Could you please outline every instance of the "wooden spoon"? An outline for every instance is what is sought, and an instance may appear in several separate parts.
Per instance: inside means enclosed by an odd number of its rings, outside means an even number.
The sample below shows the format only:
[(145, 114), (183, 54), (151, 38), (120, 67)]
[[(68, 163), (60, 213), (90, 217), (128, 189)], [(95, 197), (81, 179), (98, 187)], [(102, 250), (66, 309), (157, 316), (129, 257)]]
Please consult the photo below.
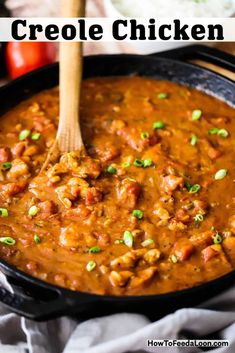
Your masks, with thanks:
[[(82, 42), (60, 42), (60, 52), (59, 59), (60, 65), (59, 76), (60, 98), (60, 109), (59, 124), (55, 142), (49, 151), (47, 158), (41, 169), (42, 172), (47, 167), (49, 163), (56, 161), (59, 157), (61, 153), (73, 151), (77, 151), (82, 154), (86, 153), (82, 139), (79, 121), (79, 114), (80, 94), (82, 75)], [(61, 0), (62, 17), (85, 17), (85, 0)]]

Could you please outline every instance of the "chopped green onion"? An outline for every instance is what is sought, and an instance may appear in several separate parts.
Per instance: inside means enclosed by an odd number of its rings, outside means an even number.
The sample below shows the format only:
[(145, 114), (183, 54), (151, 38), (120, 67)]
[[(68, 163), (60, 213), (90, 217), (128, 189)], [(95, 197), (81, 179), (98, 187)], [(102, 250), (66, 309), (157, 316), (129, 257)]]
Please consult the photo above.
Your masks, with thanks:
[(165, 123), (161, 121), (157, 121), (153, 123), (153, 127), (154, 131), (156, 129), (164, 129), (165, 127)]
[(148, 247), (150, 245), (154, 244), (154, 243), (153, 239), (147, 239), (145, 240), (140, 244), (144, 247)]
[(208, 130), (208, 134), (213, 135), (217, 135), (219, 131), (219, 129), (217, 128), (212, 128)]
[(192, 120), (195, 121), (199, 120), (200, 119), (202, 115), (202, 111), (199, 109), (195, 109), (194, 111), (193, 109), (192, 116)]
[(99, 253), (101, 250), (99, 246), (93, 246), (95, 247), (91, 247), (89, 250), (89, 253)]
[(221, 244), (223, 240), (222, 236), (218, 233), (214, 236), (213, 235), (213, 240), (214, 244)]
[(8, 217), (9, 214), (7, 209), (5, 208), (0, 208), (0, 216), (3, 217)]
[(197, 193), (201, 188), (202, 187), (198, 184), (193, 184), (195, 185), (190, 186), (189, 191), (189, 193)]
[(2, 164), (2, 169), (5, 171), (9, 170), (11, 168), (12, 164), (11, 162), (6, 162)]
[(177, 256), (173, 254), (174, 255), (171, 255), (170, 259), (172, 263), (176, 264), (178, 261), (178, 257)]
[(145, 168), (151, 166), (153, 163), (154, 162), (150, 159), (147, 159), (143, 160), (143, 167)]
[(134, 166), (139, 167), (143, 167), (143, 161), (139, 159), (136, 159), (134, 162)]
[(41, 239), (39, 235), (38, 234), (34, 234), (34, 241), (37, 245), (38, 244), (41, 242)]
[(169, 95), (168, 93), (161, 92), (163, 93), (159, 93), (157, 97), (160, 99), (166, 99), (170, 96)]
[(123, 164), (122, 162), (122, 166), (121, 164), (122, 168), (126, 168), (130, 167), (131, 163), (130, 165), (130, 162), (124, 162)]
[(28, 211), (28, 215), (34, 217), (32, 216), (36, 216), (39, 210), (39, 208), (35, 205), (34, 205), (30, 207)]
[(132, 233), (129, 231), (125, 231), (123, 236), (124, 244), (130, 248), (134, 247), (133, 246), (134, 239)]
[(22, 130), (19, 134), (19, 140), (22, 141), (28, 138), (31, 132), (29, 131), (31, 130)]
[(0, 237), (0, 242), (5, 244), (8, 245), (14, 245), (16, 242), (14, 238), (10, 237)]
[(149, 133), (147, 132), (142, 132), (141, 135), (141, 139), (144, 140), (149, 138)]
[(136, 218), (140, 220), (143, 218), (143, 213), (144, 215), (143, 211), (136, 209), (137, 210), (133, 210), (132, 215)]
[(228, 131), (225, 129), (221, 129), (218, 131), (218, 135), (224, 138), (227, 138), (229, 135)]
[(41, 136), (41, 134), (39, 133), (34, 133), (31, 135), (31, 139), (34, 140), (39, 140)]
[(119, 244), (123, 244), (125, 242), (121, 239), (116, 239), (114, 242), (114, 244), (119, 245)]
[(89, 272), (93, 271), (94, 270), (96, 266), (96, 262), (94, 261), (89, 261), (86, 266), (86, 270)]
[(218, 170), (215, 174), (214, 179), (217, 180), (222, 180), (227, 174), (228, 173), (227, 169), (222, 169)]
[(208, 130), (208, 134), (222, 136), (220, 137), (227, 138), (229, 136), (229, 132), (225, 129), (212, 128)]
[(117, 173), (117, 169), (114, 167), (110, 165), (110, 166), (107, 167), (107, 172), (111, 174), (116, 174)]
[(202, 222), (204, 219), (203, 215), (201, 214), (196, 214), (194, 217), (195, 222)]
[(191, 138), (190, 144), (193, 146), (195, 146), (197, 143), (198, 139), (196, 135), (192, 135)]
[(188, 191), (190, 191), (191, 185), (190, 183), (186, 181), (184, 185)]

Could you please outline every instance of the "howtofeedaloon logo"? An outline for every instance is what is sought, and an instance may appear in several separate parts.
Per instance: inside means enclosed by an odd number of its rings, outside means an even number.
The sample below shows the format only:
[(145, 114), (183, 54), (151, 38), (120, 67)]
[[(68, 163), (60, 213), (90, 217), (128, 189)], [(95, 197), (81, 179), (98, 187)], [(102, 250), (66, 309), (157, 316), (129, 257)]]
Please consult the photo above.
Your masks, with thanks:
[(174, 340), (166, 339), (162, 340), (148, 339), (147, 342), (147, 346), (150, 347), (157, 347), (155, 348), (164, 347), (194, 347), (207, 348), (211, 348), (228, 347), (229, 345), (229, 341), (227, 340), (188, 340), (190, 339), (185, 340), (181, 340), (173, 339)]

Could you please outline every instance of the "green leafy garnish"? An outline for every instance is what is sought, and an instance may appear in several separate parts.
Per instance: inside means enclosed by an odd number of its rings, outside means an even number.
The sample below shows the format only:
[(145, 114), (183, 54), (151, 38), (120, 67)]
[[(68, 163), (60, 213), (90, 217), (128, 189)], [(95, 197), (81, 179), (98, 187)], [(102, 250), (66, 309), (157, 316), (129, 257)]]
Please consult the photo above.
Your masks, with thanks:
[(144, 240), (141, 244), (141, 246), (146, 247), (148, 247), (150, 245), (154, 244), (154, 243), (153, 239), (148, 239)]
[(39, 133), (32, 133), (31, 138), (33, 140), (39, 140), (41, 136), (41, 134)]
[(0, 216), (3, 217), (8, 217), (9, 214), (8, 209), (4, 208), (0, 208)]
[(10, 169), (12, 165), (12, 163), (10, 162), (4, 162), (2, 165), (2, 170), (6, 171)]
[(10, 237), (0, 237), (0, 243), (3, 243), (7, 245), (14, 245), (16, 242), (14, 238)]
[(213, 240), (214, 244), (221, 244), (223, 240), (222, 236), (218, 233), (217, 233), (213, 236)]
[(37, 244), (41, 243), (41, 239), (39, 235), (38, 234), (34, 234), (34, 242)]
[(111, 174), (116, 174), (117, 173), (117, 169), (114, 167), (110, 165), (110, 166), (107, 167), (107, 172)]
[(164, 100), (162, 99), (167, 99), (169, 96), (169, 94), (164, 92), (160, 93), (159, 93), (157, 97), (159, 97), (157, 98)]
[(141, 139), (144, 140), (149, 138), (149, 133), (147, 132), (142, 132), (141, 135)]
[(134, 240), (132, 233), (129, 231), (125, 231), (123, 237), (124, 244), (130, 248), (134, 247), (133, 246)]
[(99, 253), (101, 250), (99, 246), (93, 246), (95, 247), (91, 247), (89, 250), (89, 253)]
[(224, 179), (228, 172), (227, 169), (221, 169), (217, 171), (214, 177), (215, 180), (220, 180)]
[(192, 120), (195, 121), (199, 120), (200, 119), (202, 115), (202, 111), (199, 109), (195, 109), (194, 111), (193, 109), (192, 116)]
[(26, 139), (30, 136), (31, 132), (30, 130), (22, 130), (19, 134), (19, 140), (22, 141)]
[(35, 205), (34, 205), (30, 207), (28, 211), (28, 215), (32, 217), (37, 215), (37, 214), (39, 210), (39, 208)]
[(198, 139), (196, 135), (192, 135), (191, 138), (190, 143), (193, 147), (194, 146), (197, 144)]
[(162, 121), (157, 121), (153, 123), (153, 127), (154, 131), (156, 129), (164, 129), (165, 127), (165, 123)]
[(94, 270), (96, 266), (96, 262), (94, 261), (89, 261), (86, 266), (87, 271), (90, 272)]
[(144, 215), (143, 211), (136, 209), (137, 210), (133, 210), (132, 215), (136, 218), (140, 220), (143, 218), (143, 213)]

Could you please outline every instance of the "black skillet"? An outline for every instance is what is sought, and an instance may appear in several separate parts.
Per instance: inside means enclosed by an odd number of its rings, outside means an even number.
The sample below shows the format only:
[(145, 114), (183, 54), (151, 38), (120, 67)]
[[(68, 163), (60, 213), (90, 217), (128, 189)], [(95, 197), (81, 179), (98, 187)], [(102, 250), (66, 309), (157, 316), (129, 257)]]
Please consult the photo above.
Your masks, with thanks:
[[(120, 312), (136, 312), (145, 314), (152, 319), (156, 319), (179, 308), (184, 307), (194, 306), (212, 297), (235, 283), (235, 271), (217, 279), (193, 288), (161, 295), (130, 297), (101, 296), (67, 290), (32, 277), (1, 260), (0, 265), (1, 270), (7, 277), (8, 281), (12, 286), (14, 293), (10, 293), (6, 288), (0, 287), (0, 301), (12, 311), (31, 319), (38, 320), (45, 320), (64, 315), (76, 315), (80, 318), (87, 318)], [(201, 46), (190, 46), (183, 48), (164, 52), (154, 55), (105, 55), (86, 57), (84, 65), (84, 77), (137, 75), (173, 81), (198, 89), (215, 96), (235, 106), (235, 83), (227, 78), (206, 69), (184, 62), (193, 59), (201, 59), (217, 65), (235, 73), (235, 57), (216, 50)], [(58, 64), (53, 64), (28, 74), (0, 88), (0, 114), (10, 109), (18, 103), (36, 93), (42, 90), (50, 88), (58, 84)]]

